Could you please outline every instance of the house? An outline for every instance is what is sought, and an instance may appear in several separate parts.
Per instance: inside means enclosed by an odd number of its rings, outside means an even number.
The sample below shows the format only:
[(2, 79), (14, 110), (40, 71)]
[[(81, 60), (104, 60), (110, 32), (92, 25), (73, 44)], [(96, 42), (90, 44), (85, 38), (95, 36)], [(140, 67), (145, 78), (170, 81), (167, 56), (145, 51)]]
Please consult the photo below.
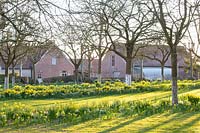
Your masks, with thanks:
[[(161, 65), (158, 61), (154, 60), (152, 60), (143, 56), (143, 58), (141, 55), (137, 55), (135, 59), (132, 60), (132, 75), (133, 79), (139, 79), (141, 76), (142, 74), (143, 78), (151, 80), (161, 79)], [(114, 52), (112, 51), (108, 51), (104, 57), (102, 63), (102, 78), (124, 78), (126, 73), (126, 64), (125, 60), (118, 55)], [(185, 58), (187, 58), (187, 56), (185, 48), (180, 46), (177, 51), (178, 51), (177, 62), (178, 60), (178, 76), (180, 79), (184, 78), (188, 78), (188, 74), (185, 71)], [(171, 61), (170, 57), (169, 57), (165, 64), (164, 69), (164, 74), (166, 79), (171, 79)], [(149, 54), (153, 52), (154, 51), (158, 51), (158, 49), (156, 49), (156, 46), (147, 46), (137, 53), (145, 53)], [(162, 58), (161, 57), (160, 53), (157, 53), (158, 58)], [(169, 46), (163, 45), (163, 47), (167, 47)], [(120, 51), (123, 51), (123, 49), (121, 48), (122, 50)]]
[[(133, 58), (132, 65), (132, 75), (133, 79), (140, 79), (141, 77), (141, 72), (142, 74), (144, 79), (154, 80), (161, 79), (161, 65), (158, 61), (149, 59), (138, 54), (134, 60)], [(101, 67), (102, 69), (102, 78), (106, 79), (111, 78), (124, 79), (126, 72), (126, 64), (125, 60), (114, 52), (112, 51), (108, 51), (103, 58)], [(185, 71), (186, 64), (185, 63), (185, 59), (188, 58), (187, 52), (186, 52), (185, 48), (180, 46), (179, 48), (178, 46), (178, 58), (177, 56), (178, 64), (177, 62), (178, 68), (178, 75), (179, 79), (181, 79), (188, 78), (188, 74)], [(171, 79), (171, 61), (170, 56), (169, 56), (165, 64), (164, 69), (164, 73), (165, 79)], [(97, 78), (98, 68), (98, 59), (95, 59), (91, 61), (91, 78)], [(153, 52), (158, 51), (158, 48), (155, 46), (147, 46), (139, 51), (138, 53), (143, 53), (150, 54)], [(88, 72), (88, 61), (87, 59), (83, 59), (82, 63), (80, 66), (79, 71), (87, 74)], [(162, 58), (162, 53), (156, 52), (156, 56), (159, 58)], [(168, 50), (169, 46), (164, 45), (160, 47), (166, 47)], [(120, 47), (120, 50), (123, 51), (123, 48)]]
[(57, 48), (51, 48), (53, 49), (48, 50), (35, 65), (35, 71), (36, 79), (45, 78), (56, 77), (60, 76), (64, 76), (73, 75), (74, 71), (74, 67), (72, 63), (69, 60), (64, 54), (62, 51)]
[[(95, 58), (91, 60), (90, 65), (90, 78), (97, 78), (98, 68), (98, 59), (95, 59)], [(89, 69), (89, 65), (88, 67), (89, 63), (89, 60), (87, 59), (82, 59), (82, 61), (79, 68), (79, 72), (83, 74), (82, 76), (84, 77), (88, 77)]]
[(102, 78), (124, 78), (126, 73), (126, 64), (125, 60), (118, 55), (112, 51), (108, 51), (104, 57), (102, 61)]
[[(21, 77), (31, 78), (32, 76), (32, 71), (31, 62), (29, 60), (25, 59), (25, 60), (19, 62), (14, 68), (14, 70), (15, 74)], [(5, 73), (5, 69), (4, 64), (1, 60), (0, 63), (0, 75), (4, 75)], [(9, 68), (9, 72), (11, 75), (12, 71), (12, 66), (10, 66)]]
[[(74, 67), (70, 60), (66, 56), (58, 47), (54, 47), (45, 52), (40, 59), (35, 65), (35, 75), (36, 79), (41, 79), (54, 77), (74, 75)], [(152, 80), (161, 79), (161, 65), (158, 61), (149, 59), (144, 56), (141, 56), (141, 53), (151, 54), (159, 50), (154, 46), (147, 46), (138, 52), (139, 54), (133, 59), (132, 64), (132, 76), (134, 80), (139, 79), (142, 77), (146, 79)], [(126, 72), (126, 64), (125, 60), (118, 55), (112, 51), (108, 51), (103, 58), (101, 67), (102, 69), (102, 78), (111, 78), (124, 79)], [(188, 58), (187, 53), (184, 47), (178, 47), (178, 76), (181, 80), (181, 78), (188, 78), (188, 74), (185, 71), (186, 64), (185, 63), (185, 58)], [(15, 72), (23, 77), (27, 77), (32, 78), (33, 72), (33, 65), (28, 59), (19, 63), (15, 68)], [(93, 59), (91, 62), (91, 66), (90, 77), (93, 78), (97, 78), (98, 72), (98, 59)], [(164, 66), (165, 79), (171, 79), (171, 61), (170, 56)], [(88, 59), (83, 59), (79, 69), (79, 72), (83, 74), (83, 76), (87, 76), (88, 72)], [(4, 68), (1, 62), (0, 69), (0, 74), (4, 74)], [(162, 58), (161, 53), (156, 53), (157, 58)], [(121, 46), (120, 49), (123, 53), (123, 49)], [(165, 45), (164, 47), (169, 47)], [(10, 70), (11, 73), (11, 67)]]

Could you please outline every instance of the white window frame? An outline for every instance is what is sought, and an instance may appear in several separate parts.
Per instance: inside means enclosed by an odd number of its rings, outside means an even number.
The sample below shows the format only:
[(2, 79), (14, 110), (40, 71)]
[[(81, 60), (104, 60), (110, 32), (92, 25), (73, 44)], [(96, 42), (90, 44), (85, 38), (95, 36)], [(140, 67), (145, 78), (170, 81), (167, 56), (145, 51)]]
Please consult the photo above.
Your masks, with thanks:
[(56, 57), (52, 57), (51, 62), (52, 65), (56, 65), (57, 63), (57, 58)]

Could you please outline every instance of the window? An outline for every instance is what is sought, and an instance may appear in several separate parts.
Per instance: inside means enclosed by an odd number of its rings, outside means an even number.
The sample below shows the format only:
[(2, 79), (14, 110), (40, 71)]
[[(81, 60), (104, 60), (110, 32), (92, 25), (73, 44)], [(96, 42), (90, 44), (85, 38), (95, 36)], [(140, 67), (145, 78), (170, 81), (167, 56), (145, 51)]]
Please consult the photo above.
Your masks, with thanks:
[(62, 76), (65, 77), (67, 76), (67, 72), (66, 71), (62, 71)]
[(56, 57), (52, 57), (52, 65), (56, 65), (57, 62)]
[(114, 73), (113, 71), (114, 77), (114, 78), (118, 78), (120, 76), (120, 72), (119, 71), (115, 71)]
[(42, 78), (41, 73), (38, 73), (38, 78)]
[(111, 59), (112, 66), (115, 66), (115, 56), (113, 55), (112, 54)]

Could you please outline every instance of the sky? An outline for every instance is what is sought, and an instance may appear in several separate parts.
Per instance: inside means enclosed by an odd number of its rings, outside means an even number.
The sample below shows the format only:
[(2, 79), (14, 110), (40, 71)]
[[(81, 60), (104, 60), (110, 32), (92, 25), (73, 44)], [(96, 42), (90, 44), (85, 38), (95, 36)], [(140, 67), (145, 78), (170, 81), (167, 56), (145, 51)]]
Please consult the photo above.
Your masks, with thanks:
[[(72, 8), (70, 9), (76, 10), (74, 9), (79, 9), (78, 4), (79, 3), (75, 4), (72, 4), (74, 3), (69, 1), (77, 1), (75, 0), (49, 0), (60, 7), (65, 8), (65, 9), (68, 8), (69, 3), (70, 4)], [(190, 27), (189, 32), (190, 30), (190, 34), (191, 34), (196, 46), (197, 46), (197, 37), (194, 28)], [(188, 38), (190, 37), (186, 37), (184, 38), (180, 41), (188, 46), (187, 44), (191, 43), (190, 39)], [(60, 13), (60, 12), (59, 10), (55, 9), (52, 9), (52, 11), (56, 13), (58, 16)], [(58, 43), (60, 43), (60, 41), (55, 41)], [(198, 51), (198, 52), (200, 56), (200, 51)], [(186, 32), (186, 36), (188, 36), (187, 34)], [(180, 45), (182, 45), (181, 42)], [(63, 12), (65, 11), (61, 11), (62, 12)]]

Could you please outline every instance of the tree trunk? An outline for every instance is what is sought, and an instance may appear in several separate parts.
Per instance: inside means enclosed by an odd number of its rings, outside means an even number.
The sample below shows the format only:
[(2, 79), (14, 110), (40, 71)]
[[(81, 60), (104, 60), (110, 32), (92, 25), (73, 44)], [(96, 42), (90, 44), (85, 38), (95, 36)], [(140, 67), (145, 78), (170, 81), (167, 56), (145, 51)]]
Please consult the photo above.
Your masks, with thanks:
[(90, 82), (91, 76), (91, 61), (92, 60), (88, 59), (88, 78)]
[(144, 79), (143, 74), (143, 58), (142, 56), (141, 63), (141, 72), (140, 77), (142, 81)]
[(132, 82), (131, 78), (132, 74), (131, 75), (132, 69), (132, 60), (133, 59), (130, 58), (126, 59), (126, 72), (125, 81), (127, 85), (131, 85), (131, 80)]
[(193, 79), (193, 62), (192, 55), (192, 51), (190, 49), (190, 79)]
[(33, 62), (32, 69), (32, 79), (34, 83), (35, 85), (36, 83), (36, 77), (35, 68), (35, 64)]
[(177, 97), (178, 92), (177, 79), (177, 55), (176, 48), (175, 46), (172, 50), (171, 48), (171, 58), (172, 72), (172, 105), (177, 104), (178, 104), (178, 95)]
[(101, 62), (102, 64), (101, 60), (102, 62), (102, 58), (103, 57), (99, 56), (98, 65), (98, 75), (97, 79), (98, 77), (98, 82), (102, 83), (101, 82)]
[(77, 84), (79, 82), (78, 73), (78, 68), (79, 67), (75, 66), (74, 74), (75, 78), (75, 83)]
[(13, 65), (12, 67), (12, 87), (16, 86), (15, 85), (15, 69)]
[(80, 82), (83, 82), (84, 78), (84, 72), (83, 63), (84, 63), (82, 59), (81, 67), (81, 71), (80, 74), (81, 72), (80, 78)]
[(5, 66), (5, 74), (4, 85), (4, 89), (8, 89), (9, 87), (9, 67), (7, 66)]
[(20, 66), (20, 77), (22, 77), (23, 66), (21, 61)]
[(164, 64), (161, 64), (161, 80), (163, 83), (165, 79), (164, 72)]

